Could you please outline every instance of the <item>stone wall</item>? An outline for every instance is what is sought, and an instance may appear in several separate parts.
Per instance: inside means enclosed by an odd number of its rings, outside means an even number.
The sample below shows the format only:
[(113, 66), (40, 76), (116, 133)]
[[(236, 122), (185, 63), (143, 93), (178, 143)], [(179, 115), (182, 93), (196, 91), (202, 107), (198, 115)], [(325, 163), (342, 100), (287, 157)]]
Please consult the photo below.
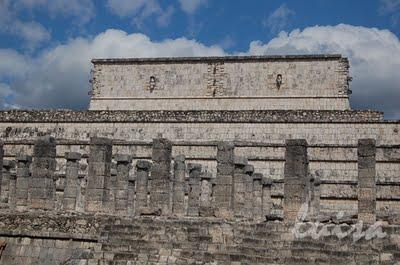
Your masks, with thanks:
[[(80, 264), (135, 265), (151, 264), (160, 265), (196, 264), (213, 265), (228, 264), (232, 265), (243, 264), (360, 264), (392, 265), (400, 260), (400, 240), (399, 235), (400, 227), (386, 224), (382, 227), (385, 237), (367, 240), (363, 237), (357, 240), (356, 232), (342, 239), (330, 237), (296, 239), (291, 231), (293, 227), (282, 222), (248, 223), (237, 221), (228, 222), (219, 219), (187, 218), (179, 220), (154, 217), (126, 218), (110, 218), (103, 216), (90, 217), (83, 215), (74, 216), (58, 215), (34, 213), (14, 214), (0, 213), (0, 241), (6, 243), (0, 259), (0, 264), (5, 265), (35, 264), (39, 265), (76, 265)], [(42, 222), (46, 225), (34, 229), (36, 223)], [(343, 229), (351, 225), (342, 224)], [(20, 227), (27, 227), (23, 232)]]
[[(382, 113), (366, 111), (346, 111), (342, 112), (314, 111), (211, 112), (168, 112), (92, 111), (86, 112), (64, 111), (9, 111), (0, 113), (1, 119), (0, 125), (6, 160), (14, 161), (19, 155), (33, 155), (33, 145), (38, 135), (50, 134), (57, 139), (56, 157), (58, 174), (65, 175), (67, 161), (65, 153), (76, 152), (82, 155), (80, 174), (87, 174), (87, 164), (91, 136), (112, 138), (113, 154), (129, 154), (132, 159), (131, 176), (138, 160), (152, 160), (152, 140), (160, 135), (172, 141), (172, 156), (184, 155), (187, 163), (201, 164), (203, 169), (214, 175), (217, 175), (217, 146), (220, 141), (232, 141), (235, 145), (235, 155), (245, 157), (256, 171), (274, 180), (272, 187), (273, 213), (282, 214), (282, 203), (284, 167), (285, 140), (295, 138), (308, 140), (309, 171), (311, 175), (320, 178), (323, 182), (320, 187), (321, 199), (321, 211), (332, 214), (338, 209), (343, 209), (349, 214), (353, 214), (356, 208), (357, 154), (358, 138), (372, 138), (376, 140), (376, 173), (378, 184), (378, 193), (381, 197), (377, 202), (378, 209), (384, 214), (400, 208), (396, 201), (400, 194), (397, 188), (400, 156), (399, 136), (400, 124), (396, 122), (382, 121)], [(83, 186), (82, 177), (77, 180)], [(59, 197), (62, 191), (56, 191)]]
[[(79, 212), (117, 214), (126, 216), (159, 215), (198, 216), (202, 215), (228, 218), (232, 217), (256, 219), (263, 216), (264, 209), (269, 209), (268, 214), (282, 218), (285, 214), (285, 206), (288, 202), (289, 212), (294, 219), (294, 214), (305, 200), (314, 197), (318, 202), (318, 213), (329, 218), (341, 211), (350, 216), (357, 214), (357, 198), (363, 194), (368, 205), (374, 202), (374, 211), (383, 219), (394, 213), (400, 213), (400, 182), (398, 176), (400, 163), (399, 146), (378, 146), (373, 142), (374, 153), (366, 158), (360, 150), (360, 144), (346, 147), (351, 155), (345, 159), (341, 153), (329, 151), (325, 158), (320, 158), (327, 148), (310, 145), (304, 140), (297, 147), (296, 140), (288, 140), (285, 145), (262, 146), (254, 147), (267, 153), (274, 151), (273, 156), (262, 157), (245, 156), (247, 147), (243, 147), (234, 142), (220, 142), (214, 146), (210, 145), (208, 153), (209, 159), (203, 159), (190, 157), (190, 148), (183, 154), (179, 152), (183, 149), (166, 139), (156, 140), (146, 147), (149, 153), (145, 156), (139, 156), (133, 152), (135, 146), (126, 145), (122, 148), (112, 143), (110, 139), (91, 137), (87, 152), (68, 151), (62, 156), (57, 156), (58, 168), (55, 163), (55, 149), (60, 147), (51, 136), (43, 136), (34, 141), (32, 157), (28, 154), (20, 154), (15, 158), (6, 155), (4, 159), (1, 193), (3, 207), (20, 210), (32, 209), (61, 210)], [(291, 203), (284, 197), (289, 194), (302, 200)], [(248, 205), (254, 201), (259, 201), (257, 205)], [(262, 188), (264, 184), (269, 187), (269, 191)], [(285, 185), (292, 178), (294, 183)], [(365, 180), (364, 175), (373, 179)], [(383, 156), (391, 152), (392, 156)]]
[(90, 110), (155, 110), (242, 110), (265, 109), (312, 109), (345, 110), (350, 108), (348, 98), (349, 65), (347, 59), (337, 55), (316, 56), (248, 57), (183, 58), (129, 59), (101, 59), (94, 60), (92, 97), (90, 105)]
[[(91, 137), (87, 153), (69, 152), (57, 159), (66, 161), (64, 169), (54, 167), (54, 156), (59, 140), (49, 136), (42, 136), (34, 140), (32, 156), (19, 154), (16, 163), (6, 155), (3, 165), (3, 179), (0, 191), (0, 264), (195, 264), (297, 264), (322, 263), (329, 264), (346, 263), (363, 264), (367, 261), (377, 264), (391, 264), (400, 259), (400, 203), (400, 184), (396, 174), (389, 179), (379, 177), (374, 169), (383, 154), (373, 139), (362, 139), (354, 146), (350, 146), (355, 164), (355, 178), (346, 181), (346, 169), (340, 169), (336, 179), (312, 171), (314, 155), (323, 147), (310, 146), (305, 140), (287, 140), (284, 145), (270, 147), (278, 158), (281, 151), (284, 157), (269, 162), (282, 163), (284, 170), (275, 178), (270, 174), (261, 175), (253, 165), (256, 161), (240, 155), (235, 142), (219, 142), (215, 147), (215, 170), (205, 166), (202, 160), (192, 161), (174, 150), (174, 143), (164, 138), (155, 139), (148, 147), (151, 155), (144, 160), (133, 160), (129, 149), (118, 149), (110, 139)], [(369, 229), (363, 226), (358, 227), (357, 220), (372, 224), (377, 219), (379, 227), (385, 235), (372, 241), (364, 233), (353, 232), (343, 239), (332, 237), (297, 237), (293, 229), (300, 222), (306, 227), (317, 224), (350, 229)], [(307, 204), (308, 210), (299, 220), (298, 213)], [(24, 194), (23, 200), (14, 199), (15, 194)], [(391, 157), (392, 163), (399, 163), (398, 157)], [(398, 153), (392, 146), (391, 151)]]

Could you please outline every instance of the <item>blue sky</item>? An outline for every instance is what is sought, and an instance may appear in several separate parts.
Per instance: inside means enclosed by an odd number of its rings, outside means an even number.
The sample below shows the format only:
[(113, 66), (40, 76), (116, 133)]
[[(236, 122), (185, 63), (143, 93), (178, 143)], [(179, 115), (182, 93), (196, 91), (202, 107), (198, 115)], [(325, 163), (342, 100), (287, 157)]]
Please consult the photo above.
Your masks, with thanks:
[(352, 103), (353, 108), (371, 108), (385, 111), (388, 118), (400, 119), (400, 78), (397, 72), (400, 67), (400, 0), (304, 0), (270, 1), (246, 0), (176, 0), (172, 1), (150, 0), (0, 0), (0, 92), (2, 108), (86, 108), (88, 101), (90, 58), (97, 57), (201, 56), (235, 54), (275, 54), (340, 53), (350, 58), (351, 73), (354, 77)]

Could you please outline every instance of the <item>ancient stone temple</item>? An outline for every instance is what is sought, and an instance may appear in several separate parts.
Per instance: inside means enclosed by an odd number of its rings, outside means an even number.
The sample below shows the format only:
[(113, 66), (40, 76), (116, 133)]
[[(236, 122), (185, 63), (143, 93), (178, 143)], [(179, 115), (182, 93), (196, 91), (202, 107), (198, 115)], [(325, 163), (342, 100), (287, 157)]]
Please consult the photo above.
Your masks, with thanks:
[(400, 264), (400, 121), (385, 120), (382, 112), (371, 110), (352, 110), (349, 101), (350, 91), (349, 61), (339, 55), (125, 59), (93, 59), (91, 100), (88, 111), (54, 110), (12, 110), (0, 111), (0, 264), (126, 265), (141, 264), (234, 264)]

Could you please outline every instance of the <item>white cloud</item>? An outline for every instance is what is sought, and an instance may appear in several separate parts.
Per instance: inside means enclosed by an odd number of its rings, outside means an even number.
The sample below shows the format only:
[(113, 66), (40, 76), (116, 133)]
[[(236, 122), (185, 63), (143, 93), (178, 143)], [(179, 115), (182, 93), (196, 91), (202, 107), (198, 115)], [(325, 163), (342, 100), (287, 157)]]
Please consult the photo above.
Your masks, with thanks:
[(50, 33), (40, 24), (36, 22), (32, 21), (24, 21), (18, 18), (16, 11), (12, 9), (11, 2), (12, 1), (6, 0), (0, 2), (0, 32), (9, 34), (20, 37), (26, 43), (23, 45), (31, 49), (37, 47), (41, 43), (50, 39)]
[(107, 0), (107, 6), (112, 12), (120, 17), (134, 17), (133, 22), (138, 28), (142, 27), (145, 20), (149, 17), (154, 15), (158, 16), (156, 20), (158, 25), (164, 27), (168, 25), (173, 14), (174, 10), (173, 6), (168, 6), (164, 11), (157, 0)]
[(189, 14), (193, 14), (194, 13), (202, 6), (207, 4), (208, 0), (179, 0), (181, 8), (183, 11)]
[(91, 20), (94, 16), (94, 5), (92, 0), (13, 0), (13, 7), (18, 10), (24, 9), (37, 10), (41, 10), (45, 9), (48, 10), (51, 17), (55, 17), (59, 15), (62, 15), (66, 17), (73, 17), (75, 22), (78, 24), (84, 24)]
[(26, 57), (11, 49), (0, 49), (0, 80), (6, 78), (11, 78), (23, 76), (29, 71), (29, 64), (31, 64), (27, 61)]
[[(13, 50), (0, 50), (0, 83), (7, 84), (6, 94), (12, 94), (12, 100), (6, 103), (20, 106), (29, 107), (86, 108), (88, 101), (90, 62), (91, 58), (108, 57), (148, 57), (171, 56), (205, 56), (224, 55), (225, 53), (221, 46), (207, 46), (198, 42), (184, 38), (170, 39), (158, 42), (150, 40), (145, 34), (131, 34), (118, 30), (108, 30), (92, 38), (79, 38), (73, 39), (64, 44), (45, 51), (41, 55), (32, 58), (20, 54)], [(391, 31), (340, 24), (336, 26), (319, 26), (309, 27), (303, 30), (295, 30), (289, 33), (282, 32), (277, 37), (266, 43), (255, 41), (251, 42), (249, 50), (242, 54), (301, 54), (324, 53), (340, 53), (350, 58), (351, 73), (354, 78), (351, 87), (354, 93), (351, 98), (352, 108), (371, 109), (379, 109), (385, 111), (388, 117), (395, 118), (400, 118), (400, 106), (398, 102), (400, 95), (400, 76), (398, 72), (400, 66), (400, 46), (400, 41)]]
[(169, 39), (159, 42), (152, 41), (146, 36), (142, 34), (131, 34), (118, 30), (108, 30), (93, 38), (79, 38), (71, 40), (67, 43), (46, 51), (38, 57), (28, 59), (12, 50), (0, 50), (0, 62), (17, 58), (15, 64), (8, 67), (6, 63), (0, 63), (0, 79), (12, 79), (10, 86), (13, 96), (12, 104), (28, 107), (55, 108), (86, 108), (89, 98), (87, 94), (90, 88), (89, 79), (89, 74), (91, 66), (90, 59), (104, 57), (148, 57), (171, 56), (213, 56), (225, 54), (223, 49), (217, 46), (206, 46), (193, 40), (189, 40), (185, 38)]
[(354, 78), (351, 87), (353, 94), (351, 98), (353, 108), (367, 108), (384, 110), (388, 117), (395, 117), (400, 118), (400, 106), (398, 103), (400, 96), (400, 76), (398, 72), (400, 66), (400, 45), (400, 41), (394, 34), (387, 30), (381, 30), (374, 28), (359, 27), (341, 24), (336, 26), (316, 26), (307, 28), (302, 31), (297, 29), (289, 33), (281, 32), (279, 36), (264, 44), (256, 40), (250, 44), (249, 54), (301, 54), (324, 53), (340, 53), (349, 58), (351, 65), (350, 71)]
[(268, 18), (263, 21), (263, 25), (269, 28), (270, 28), (271, 32), (275, 33), (280, 31), (282, 30), (288, 25), (290, 17), (294, 15), (295, 13), (294, 11), (288, 8), (286, 4), (282, 4), (282, 5), (269, 15)]

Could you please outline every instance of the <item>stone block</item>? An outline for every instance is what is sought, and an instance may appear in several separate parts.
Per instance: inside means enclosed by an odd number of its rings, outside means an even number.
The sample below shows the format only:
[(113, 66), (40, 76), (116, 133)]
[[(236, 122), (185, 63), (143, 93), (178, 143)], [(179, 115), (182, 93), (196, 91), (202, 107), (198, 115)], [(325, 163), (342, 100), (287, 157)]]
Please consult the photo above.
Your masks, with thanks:
[(252, 165), (246, 165), (244, 169), (245, 173), (245, 174), (252, 175), (253, 175), (254, 171), (254, 166)]
[(130, 155), (122, 154), (116, 154), (114, 158), (117, 163), (131, 163), (132, 161), (132, 157)]
[(28, 163), (32, 162), (32, 157), (28, 155), (17, 155), (16, 157), (16, 161), (24, 163)]
[(145, 171), (150, 170), (151, 166), (151, 162), (144, 160), (138, 160), (136, 164), (136, 168), (139, 170), (143, 170)]
[(358, 150), (357, 152), (359, 157), (368, 157), (372, 156), (375, 157), (376, 151), (376, 141), (373, 139), (359, 139), (358, 144)]
[(82, 155), (80, 153), (76, 152), (66, 152), (65, 155), (65, 159), (68, 160), (72, 160), (76, 161), (81, 159), (82, 157)]
[(248, 165), (248, 161), (246, 157), (236, 156), (234, 156), (234, 162), (235, 166), (242, 167), (246, 167), (244, 166)]

